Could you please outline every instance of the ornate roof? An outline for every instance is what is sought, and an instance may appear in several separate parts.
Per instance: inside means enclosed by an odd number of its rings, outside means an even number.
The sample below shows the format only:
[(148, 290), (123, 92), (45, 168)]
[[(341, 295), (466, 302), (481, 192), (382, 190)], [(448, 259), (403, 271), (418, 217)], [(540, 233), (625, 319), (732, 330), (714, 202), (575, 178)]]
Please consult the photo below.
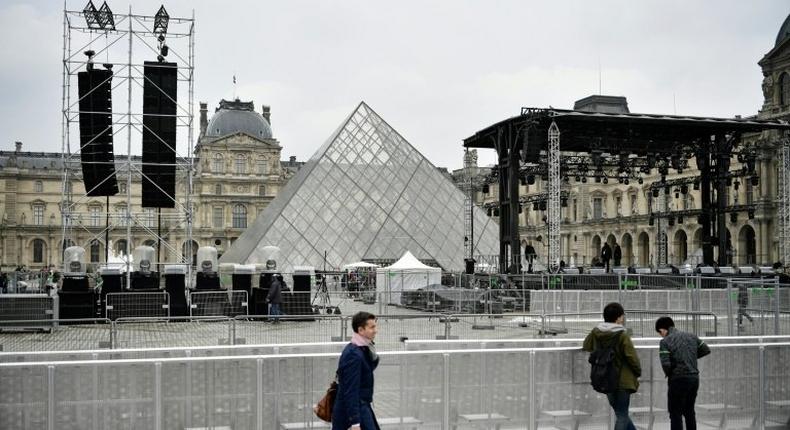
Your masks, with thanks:
[(271, 126), (265, 118), (254, 110), (254, 106), (252, 102), (242, 102), (238, 99), (231, 101), (221, 100), (219, 108), (217, 108), (206, 129), (206, 137), (221, 137), (240, 132), (245, 133), (260, 139), (271, 139), (273, 136)]

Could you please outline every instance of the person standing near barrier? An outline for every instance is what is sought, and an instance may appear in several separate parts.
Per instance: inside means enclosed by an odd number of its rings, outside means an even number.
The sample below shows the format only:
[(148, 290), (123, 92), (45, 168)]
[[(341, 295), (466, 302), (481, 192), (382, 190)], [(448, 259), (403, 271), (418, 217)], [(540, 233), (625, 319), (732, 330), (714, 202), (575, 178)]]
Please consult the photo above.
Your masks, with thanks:
[(601, 259), (603, 263), (607, 274), (610, 270), (610, 260), (612, 256), (612, 250), (608, 242), (606, 242), (603, 246), (601, 252)]
[(615, 242), (613, 252), (614, 267), (619, 267), (621, 264), (622, 255), (622, 251), (620, 245)]
[(528, 268), (527, 273), (533, 273), (533, 263), (536, 257), (536, 251), (534, 247), (533, 247), (531, 243), (528, 243), (525, 247), (525, 257), (527, 261), (528, 265)]
[(377, 323), (375, 315), (363, 311), (355, 314), (352, 318), (352, 325), (353, 335), (351, 341), (344, 349), (339, 360), (337, 372), (337, 380), (338, 386), (332, 414), (332, 430), (380, 430), (379, 426), (371, 404), (373, 399), (374, 385), (374, 371), (380, 362), (376, 352), (374, 341), (377, 332)]
[(606, 305), (603, 311), (604, 322), (595, 327), (585, 338), (582, 349), (592, 353), (598, 349), (610, 348), (614, 350), (613, 368), (618, 373), (616, 387), (606, 393), (608, 401), (616, 416), (615, 430), (636, 430), (636, 429), (628, 414), (631, 394), (637, 392), (639, 385), (638, 379), (641, 374), (641, 364), (631, 339), (624, 327), (625, 315), (624, 309), (621, 304), (614, 302)]
[(267, 300), (270, 305), (269, 314), (275, 324), (279, 323), (279, 316), (283, 314), (280, 308), (282, 301), (283, 278), (281, 274), (277, 274), (272, 281), (267, 297)]
[(738, 293), (737, 298), (738, 302), (737, 321), (739, 326), (743, 326), (743, 318), (746, 317), (750, 323), (753, 323), (753, 319), (751, 315), (749, 315), (747, 311), (749, 304), (749, 290), (745, 284), (738, 284)]
[(673, 320), (667, 316), (658, 319), (655, 324), (656, 330), (662, 338), (659, 347), (659, 357), (664, 372), (668, 379), (668, 409), (671, 425), (671, 430), (683, 430), (683, 420), (685, 417), (686, 429), (696, 430), (696, 423), (694, 406), (699, 386), (699, 371), (697, 365), (697, 360), (711, 353), (710, 348), (694, 334), (681, 331), (675, 328)]

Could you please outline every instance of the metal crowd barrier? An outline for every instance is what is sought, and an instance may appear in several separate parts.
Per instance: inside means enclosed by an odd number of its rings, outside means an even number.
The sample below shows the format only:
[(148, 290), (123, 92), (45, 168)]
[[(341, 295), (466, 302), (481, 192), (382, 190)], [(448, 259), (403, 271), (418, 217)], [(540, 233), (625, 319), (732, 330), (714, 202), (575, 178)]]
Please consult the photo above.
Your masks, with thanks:
[(163, 291), (158, 292), (133, 292), (111, 293), (106, 294), (105, 317), (111, 320), (115, 320), (120, 318), (141, 317), (170, 317), (170, 312), (169, 305), (170, 301), (169, 294)]
[[(312, 407), (324, 393), (335, 372), (338, 353), (320, 353), (119, 360), (52, 361), (0, 364), (0, 428), (8, 429), (47, 428), (146, 428), (150, 429), (193, 428), (274, 429), (327, 428), (313, 416)], [(382, 427), (406, 429), (498, 428), (502, 429), (575, 428), (608, 428), (612, 418), (606, 397), (593, 391), (589, 384), (587, 354), (576, 346), (564, 347), (381, 352), (373, 404)], [(712, 354), (699, 362), (701, 381), (696, 406), (698, 424), (714, 428), (784, 428), (790, 420), (790, 368), (785, 364), (790, 356), (790, 343), (711, 344)], [(668, 426), (666, 379), (660, 367), (656, 345), (637, 345), (637, 350), (643, 369), (639, 389), (631, 398), (630, 414), (639, 428), (662, 428)]]
[(238, 315), (248, 315), (248, 297), (246, 291), (234, 290), (228, 290), (226, 291), (200, 291), (190, 292), (189, 296), (190, 310), (190, 316), (224, 316), (232, 318)]
[(0, 294), (0, 315), (4, 321), (13, 320), (46, 320), (57, 319), (59, 315), (59, 298), (57, 295), (51, 296), (47, 294)]
[[(73, 350), (104, 348), (115, 349), (171, 347), (176, 348), (221, 345), (252, 345), (300, 342), (345, 342), (351, 338), (350, 315), (294, 315), (280, 316), (277, 324), (272, 317), (243, 315), (234, 318), (209, 316), (203, 317), (127, 317), (118, 319), (0, 321), (0, 351)], [(402, 350), (406, 340), (477, 339), (517, 339), (586, 333), (601, 321), (600, 312), (588, 313), (518, 314), (411, 314), (378, 316), (380, 335), (377, 342), (381, 350)], [(627, 326), (633, 336), (654, 336), (654, 322), (659, 316), (671, 315), (679, 328), (703, 336), (715, 336), (719, 334), (718, 317), (712, 313), (651, 310), (626, 310)], [(29, 326), (50, 330), (50, 333), (20, 333), (18, 328)], [(80, 330), (86, 332), (84, 339), (79, 335)]]

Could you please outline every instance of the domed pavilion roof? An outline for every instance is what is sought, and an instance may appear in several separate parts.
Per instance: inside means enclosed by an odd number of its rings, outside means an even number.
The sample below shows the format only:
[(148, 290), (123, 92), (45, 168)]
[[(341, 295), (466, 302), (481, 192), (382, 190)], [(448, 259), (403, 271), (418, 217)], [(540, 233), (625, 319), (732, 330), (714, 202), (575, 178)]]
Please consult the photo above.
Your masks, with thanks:
[(273, 137), (271, 126), (263, 116), (254, 110), (253, 102), (242, 102), (238, 99), (231, 101), (221, 100), (219, 108), (217, 108), (206, 128), (206, 137), (220, 137), (241, 132), (243, 132), (259, 139), (269, 139)]

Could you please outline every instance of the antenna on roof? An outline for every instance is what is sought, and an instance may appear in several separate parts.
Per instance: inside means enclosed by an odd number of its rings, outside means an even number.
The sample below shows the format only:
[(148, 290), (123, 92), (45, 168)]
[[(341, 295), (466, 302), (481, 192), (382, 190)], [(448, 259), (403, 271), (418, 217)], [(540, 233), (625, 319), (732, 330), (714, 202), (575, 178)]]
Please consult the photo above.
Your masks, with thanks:
[(598, 94), (600, 95), (604, 94), (602, 92), (602, 73), (601, 66), (600, 55), (599, 53), (598, 59), (598, 63), (599, 81), (599, 89)]

